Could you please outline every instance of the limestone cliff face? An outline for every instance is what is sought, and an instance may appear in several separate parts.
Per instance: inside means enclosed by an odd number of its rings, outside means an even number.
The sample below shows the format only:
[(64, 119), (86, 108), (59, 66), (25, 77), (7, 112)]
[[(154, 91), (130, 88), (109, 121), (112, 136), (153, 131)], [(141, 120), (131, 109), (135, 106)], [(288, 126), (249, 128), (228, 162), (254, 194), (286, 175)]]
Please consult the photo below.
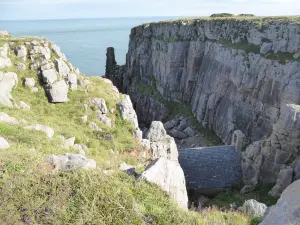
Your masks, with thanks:
[(143, 25), (133, 28), (131, 32), (126, 66), (120, 67), (110, 77), (120, 88), (131, 96), (141, 121), (147, 123), (152, 120), (163, 120), (166, 116), (166, 109), (162, 99), (190, 104), (195, 117), (204, 126), (214, 131), (226, 144), (230, 144), (234, 131), (239, 130), (244, 134), (243, 146), (244, 154), (243, 166), (245, 183), (253, 184), (260, 180), (268, 182), (275, 182), (279, 171), (293, 162), (297, 155), (300, 147), (300, 122), (299, 118), (300, 106), (300, 61), (299, 57), (300, 47), (300, 24), (277, 21), (261, 22), (245, 20), (198, 20), (155, 23)]

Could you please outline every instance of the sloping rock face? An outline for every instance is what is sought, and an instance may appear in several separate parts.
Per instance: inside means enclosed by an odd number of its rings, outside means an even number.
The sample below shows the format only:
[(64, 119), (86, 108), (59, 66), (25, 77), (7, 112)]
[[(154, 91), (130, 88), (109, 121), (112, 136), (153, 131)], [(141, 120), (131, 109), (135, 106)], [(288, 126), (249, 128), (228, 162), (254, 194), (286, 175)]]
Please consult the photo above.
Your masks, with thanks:
[[(153, 120), (165, 120), (167, 113), (165, 101), (167, 100), (189, 104), (198, 122), (207, 128), (212, 130), (222, 139), (225, 144), (231, 144), (233, 133), (237, 130), (242, 131), (243, 143), (244, 159), (243, 166), (245, 183), (251, 185), (255, 184), (259, 181), (275, 183), (280, 170), (291, 164), (297, 155), (300, 147), (298, 109), (300, 102), (300, 61), (292, 57), (299, 52), (300, 43), (299, 39), (300, 25), (275, 21), (267, 22), (261, 26), (255, 20), (230, 20), (216, 19), (214, 20), (197, 20), (153, 23), (139, 26), (132, 29), (130, 37), (129, 49), (126, 66), (116, 66), (114, 70), (110, 68), (114, 73), (106, 75), (123, 91), (130, 95), (141, 123), (149, 124)], [(271, 58), (281, 58), (275, 61)]]

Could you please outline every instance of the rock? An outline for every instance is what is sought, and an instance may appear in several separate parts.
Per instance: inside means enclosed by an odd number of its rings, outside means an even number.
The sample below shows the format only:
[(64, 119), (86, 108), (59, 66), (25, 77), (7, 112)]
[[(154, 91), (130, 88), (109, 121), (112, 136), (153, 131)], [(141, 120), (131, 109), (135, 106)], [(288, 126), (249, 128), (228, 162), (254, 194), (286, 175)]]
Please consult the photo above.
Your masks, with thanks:
[(20, 59), (26, 60), (27, 52), (27, 48), (24, 46), (19, 46), (15, 47), (14, 51), (17, 57), (22, 58)]
[(52, 84), (59, 79), (58, 78), (56, 71), (52, 69), (49, 70), (46, 70), (42, 71), (42, 79), (45, 84)]
[(8, 142), (7, 142), (5, 138), (4, 140), (4, 138), (0, 136), (0, 150), (4, 150), (9, 148), (10, 146)]
[(0, 112), (0, 122), (10, 124), (19, 124), (19, 122), (16, 118), (12, 117), (11, 117), (7, 114), (3, 112)]
[(141, 143), (144, 148), (147, 149), (151, 149), (151, 144), (149, 140), (147, 139), (142, 139)]
[(111, 119), (106, 116), (102, 114), (99, 114), (99, 118), (98, 116), (100, 122), (101, 122), (105, 125), (111, 128), (112, 126), (112, 124)]
[(65, 64), (64, 60), (60, 59), (56, 59), (55, 64), (57, 70), (60, 76), (65, 77), (63, 78), (67, 78), (69, 73), (70, 73), (70, 69), (66, 63)]
[(297, 180), (285, 189), (277, 203), (277, 204), (273, 206), (269, 209), (260, 225), (280, 225), (295, 224), (299, 224), (300, 222), (300, 218), (299, 214), (300, 208), (300, 197), (299, 193), (300, 187), (300, 180)]
[(68, 87), (64, 80), (59, 80), (61, 81), (57, 81), (50, 86), (49, 90), (47, 90), (49, 99), (50, 102), (55, 103), (63, 103), (68, 101)]
[(241, 211), (244, 213), (253, 217), (263, 217), (267, 209), (267, 206), (265, 204), (257, 202), (256, 200), (252, 199), (245, 201), (245, 202), (241, 208)]
[(188, 137), (185, 133), (180, 131), (176, 129), (173, 129), (170, 131), (170, 135), (175, 138), (180, 139), (184, 139)]
[(243, 151), (246, 143), (245, 142), (246, 138), (245, 134), (241, 131), (239, 130), (235, 130), (232, 136), (232, 138), (231, 145), (235, 147), (237, 150), (242, 151)]
[(296, 180), (300, 179), (300, 157), (297, 157), (294, 161), (291, 166), (293, 168), (294, 172), (294, 178), (292, 179)]
[(13, 98), (11, 94), (12, 89), (16, 87), (18, 83), (18, 78), (17, 74), (12, 72), (4, 73), (0, 71), (0, 105), (13, 106), (12, 102), (11, 101)]
[(193, 137), (196, 133), (196, 132), (192, 127), (188, 126), (183, 132), (184, 133), (189, 137)]
[(100, 113), (105, 114), (109, 113), (108, 112), (108, 110), (104, 99), (98, 98), (94, 98), (92, 101), (92, 103), (96, 106)]
[(300, 57), (300, 52), (296, 53), (293, 55), (294, 60), (295, 59), (296, 59)]
[(19, 107), (24, 110), (30, 110), (30, 106), (26, 103), (24, 101), (20, 101), (19, 103)]
[(87, 104), (83, 104), (83, 108), (84, 106), (85, 111), (88, 111), (88, 105)]
[(175, 200), (180, 207), (187, 209), (188, 199), (184, 174), (183, 171), (178, 162), (172, 161), (165, 158), (159, 158), (152, 162), (145, 170), (141, 175), (141, 178), (145, 179), (150, 182), (158, 185), (165, 191), (169, 194), (171, 198)]
[(146, 135), (146, 138), (153, 142), (159, 141), (164, 139), (167, 134), (162, 123), (158, 121), (153, 121)]
[(31, 89), (35, 86), (35, 82), (34, 78), (26, 78), (23, 80), (23, 84), (25, 88), (27, 88)]
[(65, 171), (79, 169), (92, 169), (96, 168), (96, 163), (95, 161), (91, 159), (87, 159), (85, 156), (78, 154), (68, 154), (68, 153), (64, 155), (50, 155), (48, 158), (48, 162), (52, 167), (53, 165), (53, 170), (60, 170)]
[(54, 130), (51, 128), (47, 126), (38, 124), (34, 124), (36, 125), (33, 125), (25, 127), (25, 129), (36, 130), (36, 131), (40, 131), (45, 133), (49, 139), (53, 139), (52, 138), (54, 135)]
[(88, 116), (86, 115), (82, 117), (81, 118), (84, 123), (86, 123), (88, 120)]
[(106, 134), (103, 136), (104, 140), (109, 141), (114, 141), (114, 136), (109, 134)]
[(164, 124), (164, 128), (167, 130), (170, 130), (172, 129), (177, 125), (172, 122), (174, 121), (169, 121)]
[(281, 169), (277, 179), (276, 185), (273, 187), (269, 193), (269, 195), (273, 196), (274, 197), (280, 197), (281, 193), (292, 183), (293, 179), (293, 168), (284, 168), (286, 169)]
[(10, 36), (9, 32), (5, 30), (0, 30), (0, 36)]
[(60, 48), (55, 44), (53, 46), (52, 44), (52, 49), (54, 52), (56, 54), (65, 61), (67, 60), (65, 55), (62, 53)]
[(65, 140), (64, 141), (64, 147), (69, 148), (69, 147), (73, 147), (75, 143), (75, 137), (70, 137), (72, 138), (69, 138)]
[(35, 44), (39, 43), (36, 41), (32, 41), (34, 42), (30, 42), (35, 46), (33, 46), (31, 51), (30, 52), (31, 55), (40, 55), (40, 57), (44, 59), (49, 60), (51, 59), (51, 50), (47, 47), (38, 46)]
[(16, 65), (16, 69), (19, 71), (25, 71), (26, 69), (26, 65), (23, 63), (19, 63)]
[(263, 43), (260, 49), (260, 53), (263, 54), (265, 54), (271, 51), (273, 44), (271, 43)]
[(39, 89), (37, 87), (33, 87), (31, 90), (32, 93), (38, 93)]
[(143, 132), (139, 129), (133, 131), (133, 136), (138, 140), (142, 140), (143, 136)]
[(11, 60), (8, 58), (6, 58), (0, 57), (0, 69), (2, 69), (6, 67), (11, 67), (12, 65)]
[(68, 84), (70, 89), (73, 90), (77, 90), (77, 75), (75, 73), (72, 73), (68, 74)]
[(86, 154), (87, 147), (85, 145), (81, 144), (76, 144), (72, 147), (76, 150), (77, 150), (79, 154), (84, 155)]
[(98, 131), (102, 131), (102, 129), (100, 129), (96, 123), (92, 122), (90, 122), (89, 125), (93, 130)]
[(41, 63), (41, 69), (42, 71), (46, 70), (50, 70), (54, 68), (54, 65), (51, 61), (45, 60), (44, 59)]
[(135, 168), (135, 166), (128, 165), (128, 164), (124, 162), (124, 163), (121, 164), (119, 168), (120, 168), (120, 170), (125, 172), (129, 175), (134, 176), (132, 175), (136, 175)]
[(135, 129), (138, 129), (139, 127), (137, 116), (137, 115), (133, 107), (130, 97), (127, 95), (125, 95), (125, 99), (121, 102), (117, 103), (117, 108), (120, 113), (122, 119), (130, 121), (133, 125)]

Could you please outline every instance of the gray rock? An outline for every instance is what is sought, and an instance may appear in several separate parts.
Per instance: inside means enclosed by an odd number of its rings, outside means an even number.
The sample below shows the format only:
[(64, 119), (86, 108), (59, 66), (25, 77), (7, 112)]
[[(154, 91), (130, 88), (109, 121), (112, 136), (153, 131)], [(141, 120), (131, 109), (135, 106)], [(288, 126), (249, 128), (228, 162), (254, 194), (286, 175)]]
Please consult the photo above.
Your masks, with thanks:
[(122, 119), (130, 121), (133, 125), (135, 129), (138, 129), (139, 127), (137, 116), (137, 115), (133, 107), (130, 97), (127, 95), (125, 95), (125, 99), (121, 102), (117, 103), (117, 108), (120, 113)]
[(73, 148), (76, 150), (77, 150), (78, 153), (85, 156), (86, 152), (87, 148), (88, 149), (85, 145), (81, 144), (74, 144)]
[(68, 84), (70, 89), (73, 90), (77, 90), (77, 75), (75, 73), (72, 73), (68, 74)]
[(81, 117), (82, 120), (85, 124), (88, 120), (88, 116), (87, 115), (83, 115), (85, 116)]
[(24, 87), (27, 88), (31, 89), (35, 86), (35, 82), (34, 78), (25, 78), (23, 82)]
[(11, 60), (8, 58), (6, 58), (0, 57), (0, 69), (2, 69), (6, 67), (11, 67), (12, 65)]
[(39, 89), (37, 87), (33, 87), (32, 89), (31, 87), (31, 92), (34, 93), (38, 93)]
[(19, 103), (19, 107), (24, 110), (30, 110), (30, 106), (26, 103), (24, 101), (20, 101)]
[(300, 180), (298, 180), (293, 183), (286, 189), (284, 191), (281, 196), (276, 205), (271, 207), (263, 220), (260, 224), (261, 225), (280, 225), (295, 224), (299, 224), (300, 222), (300, 218), (299, 214), (300, 208), (300, 198), (299, 194), (300, 186)]
[(145, 149), (151, 149), (151, 144), (149, 140), (147, 139), (142, 139), (141, 144)]
[(58, 77), (56, 71), (52, 69), (48, 70), (46, 70), (42, 71), (42, 78), (44, 83), (47, 84), (53, 84), (56, 80), (57, 82)]
[(167, 130), (173, 129), (173, 128), (177, 125), (172, 122), (174, 121), (169, 121), (164, 124), (164, 128)]
[(26, 69), (26, 65), (23, 63), (19, 63), (16, 65), (16, 69), (19, 71), (25, 71)]
[(248, 215), (252, 216), (253, 217), (263, 217), (267, 209), (267, 206), (265, 204), (257, 202), (256, 200), (252, 199), (245, 201), (245, 202), (241, 208), (241, 211)]
[(68, 101), (68, 86), (65, 82), (64, 80), (59, 80), (61, 81), (57, 81), (50, 86), (49, 90), (47, 90), (49, 99), (50, 102), (55, 103), (63, 103)]
[(66, 61), (67, 60), (65, 55), (62, 53), (60, 48), (55, 44), (53, 46), (52, 44), (52, 49), (54, 52), (56, 54), (61, 58)]
[(10, 148), (10, 146), (6, 139), (5, 139), (2, 137), (0, 137), (0, 150), (4, 150)]
[(68, 153), (64, 155), (50, 155), (48, 158), (48, 162), (53, 168), (53, 170), (60, 170), (65, 171), (79, 169), (92, 169), (96, 168), (96, 163), (95, 161), (91, 159), (87, 159), (85, 156), (78, 154), (79, 155), (73, 154), (68, 154)]
[(181, 208), (187, 209), (188, 199), (186, 187), (185, 178), (183, 171), (178, 162), (169, 160), (165, 158), (159, 158), (152, 162), (145, 170), (141, 175), (141, 178), (145, 179), (150, 182), (158, 185), (165, 191), (169, 194), (172, 199), (174, 199)]
[(69, 148), (69, 147), (73, 147), (75, 143), (75, 137), (70, 137), (72, 138), (69, 138), (65, 140), (64, 141), (64, 147)]
[(70, 69), (66, 63), (65, 64), (64, 60), (60, 59), (56, 59), (55, 64), (57, 70), (60, 75), (61, 76), (65, 78), (67, 78), (69, 73), (70, 73)]
[(293, 168), (284, 168), (286, 169), (281, 169), (278, 176), (276, 184), (271, 190), (268, 194), (274, 197), (280, 197), (281, 193), (292, 183), (293, 179)]
[(38, 46), (37, 47), (38, 42), (36, 41), (32, 41), (34, 42), (30, 42), (35, 46), (33, 46), (31, 51), (30, 52), (31, 55), (40, 55), (40, 57), (44, 59), (49, 60), (51, 59), (51, 51), (48, 47)]
[(98, 131), (102, 131), (102, 129), (98, 127), (98, 125), (96, 123), (92, 122), (90, 122), (89, 125), (93, 130)]
[(49, 139), (53, 139), (52, 138), (54, 135), (54, 130), (51, 128), (47, 126), (38, 124), (34, 124), (36, 125), (26, 126), (25, 129), (34, 130), (38, 131), (43, 132), (46, 134)]
[(107, 114), (108, 112), (108, 110), (104, 99), (100, 98), (94, 98), (92, 101), (92, 102), (102, 114)]
[(143, 132), (139, 129), (133, 131), (133, 136), (138, 140), (142, 140), (143, 138)]
[(104, 140), (109, 141), (114, 141), (114, 136), (109, 134), (106, 134), (103, 136)]
[(294, 172), (294, 180), (296, 180), (300, 179), (300, 157), (299, 157), (295, 159), (291, 166), (293, 168)]
[(12, 72), (4, 73), (0, 71), (0, 105), (14, 106), (13, 105), (11, 101), (13, 98), (11, 94), (12, 89), (16, 87), (18, 83), (18, 78), (17, 74)]
[(167, 134), (162, 123), (158, 121), (153, 121), (146, 135), (146, 138), (150, 140), (152, 142), (154, 142), (162, 140), (166, 137)]
[(136, 174), (135, 171), (135, 166), (128, 165), (128, 164), (124, 162), (124, 163), (121, 164), (119, 168), (120, 168), (120, 170), (125, 172), (130, 175), (131, 175), (131, 176)]
[(17, 57), (22, 58), (20, 59), (26, 60), (27, 52), (27, 48), (24, 46), (19, 46), (15, 47), (14, 51)]
[(188, 126), (183, 132), (189, 137), (193, 137), (196, 133), (196, 132), (192, 127)]
[(170, 132), (170, 134), (172, 137), (180, 139), (184, 139), (188, 137), (186, 133), (185, 135), (185, 133), (180, 131), (176, 129), (172, 129)]
[(98, 118), (100, 122), (101, 122), (105, 125), (111, 128), (112, 126), (112, 122), (110, 118), (102, 114), (99, 114)]
[(263, 43), (260, 49), (260, 53), (263, 54), (265, 54), (271, 51), (273, 44), (271, 43)]
[(11, 117), (7, 114), (3, 112), (0, 112), (0, 122), (10, 124), (19, 124), (19, 122), (16, 118), (12, 117)]

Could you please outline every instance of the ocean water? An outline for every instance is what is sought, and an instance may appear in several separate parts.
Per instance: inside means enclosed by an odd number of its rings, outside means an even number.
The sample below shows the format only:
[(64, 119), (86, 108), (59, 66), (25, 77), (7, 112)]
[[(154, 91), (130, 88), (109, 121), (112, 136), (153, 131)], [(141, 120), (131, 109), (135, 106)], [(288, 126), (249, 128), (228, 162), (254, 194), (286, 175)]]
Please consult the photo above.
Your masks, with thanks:
[(0, 21), (0, 30), (7, 30), (15, 36), (38, 36), (46, 38), (60, 46), (63, 53), (65, 53), (68, 59), (72, 64), (80, 69), (80, 71), (87, 75), (104, 75), (105, 71), (106, 53), (106, 48), (110, 46), (115, 48), (117, 62), (121, 65), (125, 63), (126, 55), (128, 48), (130, 29), (135, 26), (147, 22), (159, 21), (169, 19), (176, 19), (176, 17), (154, 17), (150, 18), (113, 18), (91, 19), (78, 19), (56, 20), (6, 21)]

